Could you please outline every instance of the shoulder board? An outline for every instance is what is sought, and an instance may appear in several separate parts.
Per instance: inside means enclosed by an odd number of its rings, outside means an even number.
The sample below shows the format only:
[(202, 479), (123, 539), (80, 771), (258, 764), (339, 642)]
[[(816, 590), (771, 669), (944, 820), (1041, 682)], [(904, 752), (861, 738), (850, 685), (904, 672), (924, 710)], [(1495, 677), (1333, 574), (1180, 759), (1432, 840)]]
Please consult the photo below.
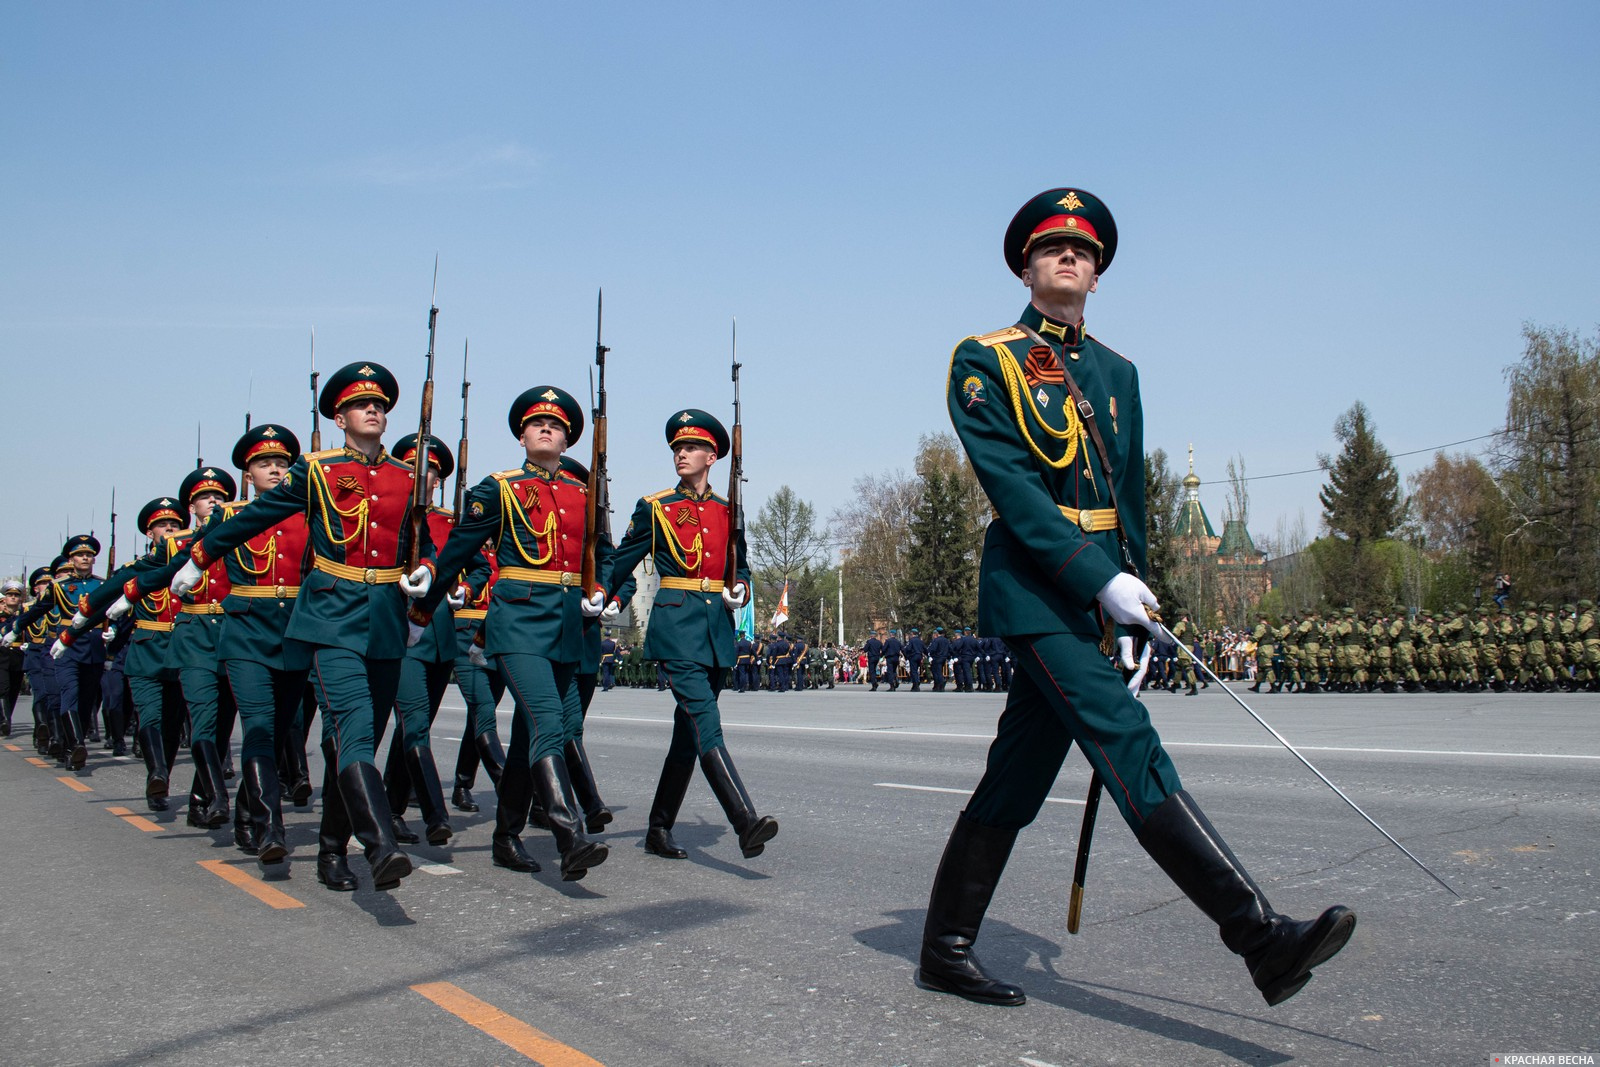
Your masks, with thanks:
[(1025, 339), (1027, 335), (1023, 330), (1015, 326), (1005, 328), (972, 338), (988, 348), (1001, 343)]
[(1085, 336), (1094, 341), (1098, 345), (1127, 362), (1132, 363), (1132, 360), (1116, 350), (1105, 344), (1092, 334), (1086, 334)]
[(558, 480), (581, 486), (587, 487), (587, 480), (579, 478), (570, 471), (560, 470), (557, 476)]
[(724, 506), (728, 506), (728, 501), (726, 497), (713, 491), (710, 498), (711, 500)]
[(320, 461), (344, 455), (346, 451), (342, 448), (336, 448), (307, 454), (305, 457), (308, 460), (315, 460)]
[(676, 488), (674, 487), (651, 494), (643, 498), (646, 502), (653, 502), (670, 496), (676, 493)]
[(509, 479), (525, 473), (521, 467), (502, 471), (493, 472), (490, 476), (494, 479), (501, 481), (505, 481)]
[(224, 515), (232, 515), (247, 505), (250, 501), (234, 501), (223, 504), (223, 511)]

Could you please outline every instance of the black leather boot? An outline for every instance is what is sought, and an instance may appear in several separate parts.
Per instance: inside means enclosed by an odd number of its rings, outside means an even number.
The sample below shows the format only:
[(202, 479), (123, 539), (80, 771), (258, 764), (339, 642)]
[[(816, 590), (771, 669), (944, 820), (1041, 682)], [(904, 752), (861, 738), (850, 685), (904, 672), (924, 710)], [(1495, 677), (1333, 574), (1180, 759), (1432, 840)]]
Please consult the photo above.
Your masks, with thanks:
[(473, 813), (480, 811), (480, 807), (471, 795), (480, 760), (475, 745), (464, 742), (459, 746), (451, 800), (452, 804), (457, 810)]
[(777, 835), (779, 826), (773, 817), (758, 815), (725, 747), (720, 746), (700, 757), (700, 764), (712, 789), (734, 829), (738, 834), (741, 851), (745, 858), (752, 858), (763, 853), (765, 843)]
[(1223, 943), (1245, 959), (1253, 981), (1269, 1005), (1277, 1005), (1295, 994), (1309, 981), (1314, 968), (1330, 959), (1346, 944), (1354, 929), (1357, 916), (1345, 906), (1331, 907), (1315, 920), (1297, 921), (1275, 912), (1264, 895), (1185, 790), (1171, 795), (1144, 823), (1137, 833), (1139, 842), (1183, 892), (1218, 926)]
[(259, 851), (259, 840), (262, 827), (255, 822), (255, 810), (259, 802), (253, 794), (253, 784), (247, 774), (241, 781), (235, 800), (233, 819), (234, 839), (236, 846), (247, 855), (256, 856)]
[(646, 852), (671, 859), (685, 859), (688, 853), (672, 838), (671, 831), (695, 769), (694, 761), (673, 761), (669, 758), (663, 764), (657, 788), (650, 812), (645, 844)]
[(538, 872), (542, 869), (526, 852), (520, 840), (520, 834), (526, 826), (532, 787), (531, 779), (526, 771), (519, 768), (505, 770), (498, 784), (495, 829), (492, 838), (492, 860), (495, 865), (526, 873)]
[(586, 752), (580, 739), (572, 738), (567, 741), (564, 748), (564, 759), (575, 799), (584, 816), (586, 831), (591, 834), (601, 833), (605, 826), (613, 821), (614, 815), (601, 799)]
[(307, 806), (312, 798), (313, 788), (309, 778), (309, 769), (304, 732), (297, 721), (288, 727), (280, 746), (280, 761), (286, 773), (280, 779), (282, 791), (289, 796), (293, 805), (297, 807)]
[(344, 800), (353, 834), (362, 845), (371, 869), (375, 888), (381, 891), (396, 888), (401, 880), (412, 872), (412, 864), (409, 856), (401, 850), (393, 835), (382, 775), (372, 763), (358, 762), (343, 769), (337, 776), (340, 793)]
[(430, 845), (441, 846), (449, 842), (453, 833), (444, 803), (441, 784), (431, 748), (417, 745), (405, 753), (406, 764), (425, 823), (425, 838)]
[(259, 863), (266, 864), (282, 863), (288, 853), (281, 809), (281, 788), (274, 759), (257, 756), (245, 761), (243, 769), (246, 795), (249, 799), (251, 820)]
[(1027, 1002), (1022, 988), (997, 980), (987, 973), (971, 949), (1016, 839), (1017, 831), (997, 829), (977, 823), (963, 815), (958, 818), (943, 855), (931, 890), (915, 982), (922, 988), (953, 994), (978, 1003), (1015, 1007)]
[(568, 780), (564, 758), (548, 756), (535, 762), (531, 770), (535, 795), (542, 804), (561, 857), (561, 878), (566, 881), (582, 880), (589, 868), (601, 865), (609, 855), (607, 845), (587, 839), (571, 798), (571, 784)]
[(60, 718), (62, 730), (64, 762), (74, 771), (82, 769), (87, 761), (87, 748), (74, 716), (70, 714), (62, 714)]
[(146, 798), (147, 806), (153, 811), (168, 811), (167, 797), (169, 790), (170, 775), (159, 727), (152, 726), (141, 729), (139, 735), (144, 761), (147, 769)]
[(204, 799), (204, 807), (196, 817), (202, 825), (208, 828), (221, 827), (229, 821), (229, 799), (225, 784), (220, 757), (215, 743), (201, 740), (195, 743), (192, 750), (199, 787)]
[(325, 764), (316, 872), (317, 880), (332, 891), (351, 892), (358, 888), (358, 884), (347, 863), (347, 849), (351, 827), (336, 777), (337, 756), (333, 741), (323, 741), (322, 748)]
[(401, 844), (416, 844), (421, 842), (420, 836), (410, 829), (403, 816), (409, 805), (412, 784), (403, 753), (403, 740), (398, 730), (391, 744), (382, 774), (393, 833), (396, 841)]
[(480, 764), (495, 786), (499, 788), (502, 773), (506, 764), (506, 757), (497, 731), (489, 730), (480, 734), (473, 740)]

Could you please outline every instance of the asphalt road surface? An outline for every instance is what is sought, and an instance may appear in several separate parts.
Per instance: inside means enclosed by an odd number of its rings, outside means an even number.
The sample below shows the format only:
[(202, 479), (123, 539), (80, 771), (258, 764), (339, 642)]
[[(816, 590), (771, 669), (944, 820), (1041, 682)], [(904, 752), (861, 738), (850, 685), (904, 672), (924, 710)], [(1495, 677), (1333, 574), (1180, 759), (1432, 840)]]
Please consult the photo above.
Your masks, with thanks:
[[(143, 807), (141, 765), (96, 751), (82, 774), (31, 764), (25, 728), (1, 752), (0, 1064), (439, 1064), (652, 1065), (1484, 1064), (1503, 1052), (1600, 1052), (1600, 897), (1594, 876), (1600, 832), (1600, 701), (1585, 695), (1254, 696), (1249, 699), (1314, 761), (1461, 894), (1453, 898), (1362, 822), (1214, 687), (1195, 698), (1158, 694), (1147, 703), (1187, 785), (1281, 910), (1303, 918), (1335, 902), (1359, 912), (1355, 938), (1294, 1000), (1270, 1010), (1206, 921), (1144, 855), (1109, 804), (1102, 806), (1081, 934), (1065, 933), (1066, 898), (1089, 771), (1074, 752), (1039, 820), (1023, 833), (977, 944), (987, 967), (1028, 990), (1023, 1008), (986, 1007), (916, 989), (911, 979), (930, 880), (952, 822), (979, 776), (1001, 697), (848, 691), (726, 696), (726, 737), (758, 807), (783, 825), (763, 857), (745, 860), (702, 778), (691, 787), (676, 833), (691, 858), (673, 863), (642, 852), (646, 815), (670, 726), (670, 694), (630, 689), (596, 695), (587, 740), (605, 798), (617, 813), (609, 861), (578, 883), (561, 883), (548, 834), (524, 837), (545, 873), (521, 876), (489, 864), (493, 789), (481, 779), (482, 814), (451, 813), (458, 835), (447, 848), (411, 847), (422, 868), (393, 893), (372, 892), (363, 860), (351, 859), (363, 889), (333, 894), (314, 882), (316, 809), (290, 809), (290, 876), (267, 881), (224, 833), (187, 829), (181, 804), (158, 816)], [(448, 783), (464, 716), (453, 689), (435, 727), (435, 753)], [(175, 802), (192, 774), (185, 760), (174, 774)]]

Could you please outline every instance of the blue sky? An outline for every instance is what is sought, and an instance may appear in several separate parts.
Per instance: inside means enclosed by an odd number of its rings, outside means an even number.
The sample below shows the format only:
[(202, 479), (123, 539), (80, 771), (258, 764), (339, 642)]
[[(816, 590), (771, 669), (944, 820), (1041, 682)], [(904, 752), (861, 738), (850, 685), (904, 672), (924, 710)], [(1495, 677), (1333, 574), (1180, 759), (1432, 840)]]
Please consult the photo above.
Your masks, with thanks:
[[(661, 425), (677, 406), (729, 413), (728, 324), (739, 317), (751, 502), (788, 483), (826, 515), (847, 500), (858, 475), (911, 466), (919, 434), (949, 429), (943, 398), (948, 352), (961, 337), (1010, 324), (1026, 297), (1000, 258), (1000, 237), (1014, 209), (1041, 188), (1072, 183), (1101, 195), (1117, 215), (1122, 247), (1087, 310), (1089, 330), (1140, 365), (1148, 442), (1179, 459), (1193, 441), (1200, 476), (1219, 481), (1232, 454), (1255, 476), (1305, 469), (1334, 447), (1333, 420), (1357, 398), (1366, 401), (1390, 450), (1403, 452), (1489, 433), (1503, 420), (1503, 368), (1517, 358), (1523, 321), (1594, 329), (1600, 254), (1592, 188), (1600, 166), (1595, 4), (921, 5), (279, 5), (55, 3), (12, 6), (0, 59), (5, 151), (0, 154), (0, 338), (7, 417), (0, 421), (0, 571), (45, 562), (68, 528), (104, 527), (111, 486), (118, 487), (121, 545), (133, 545), (132, 515), (142, 501), (173, 490), (191, 463), (197, 421), (208, 461), (225, 461), (245, 412), (307, 431), (306, 356), (313, 325), (324, 371), (354, 359), (384, 361), (403, 381), (393, 436), (415, 428), (433, 254), (441, 256), (437, 430), (454, 443), (461, 344), (472, 341), (474, 475), (517, 463), (504, 409), (522, 388), (547, 381), (585, 393), (597, 288), (606, 289), (614, 495), (618, 508), (672, 481)], [(1280, 516), (1318, 518), (1315, 475), (1253, 482), (1251, 529), (1270, 536)], [(1223, 485), (1203, 497), (1220, 519)]]

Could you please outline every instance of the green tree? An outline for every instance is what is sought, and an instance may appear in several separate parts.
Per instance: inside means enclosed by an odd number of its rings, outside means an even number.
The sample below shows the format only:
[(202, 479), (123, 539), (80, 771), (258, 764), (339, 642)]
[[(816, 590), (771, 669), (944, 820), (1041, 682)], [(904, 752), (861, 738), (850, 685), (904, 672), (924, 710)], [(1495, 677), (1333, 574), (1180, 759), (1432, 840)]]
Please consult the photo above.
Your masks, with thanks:
[(1320, 461), (1330, 478), (1318, 495), (1324, 509), (1324, 521), (1334, 536), (1358, 546), (1391, 537), (1404, 519), (1405, 503), (1400, 491), (1398, 473), (1388, 452), (1378, 439), (1367, 408), (1359, 400), (1335, 421), (1334, 432), (1343, 447), (1337, 457), (1320, 456)]
[(910, 527), (910, 541), (903, 587), (905, 610), (910, 619), (936, 624), (971, 620), (976, 610), (977, 553), (972, 521), (961, 505), (961, 491), (955, 476), (933, 467), (922, 476), (922, 491)]
[[(828, 546), (825, 536), (818, 530), (812, 505), (798, 497), (790, 487), (783, 485), (760, 508), (756, 519), (747, 529), (747, 543), (758, 605), (758, 614), (770, 618), (771, 608), (776, 606), (786, 580), (791, 583), (791, 617), (795, 617), (797, 595), (792, 583), (809, 569), (818, 567), (826, 556)], [(814, 603), (811, 607), (811, 623), (815, 626), (816, 608)], [(758, 617), (758, 625), (764, 625), (766, 620)]]
[(1571, 599), (1592, 594), (1596, 574), (1600, 574), (1600, 333), (1586, 339), (1569, 330), (1524, 324), (1525, 349), (1521, 360), (1506, 369), (1509, 391), (1505, 432), (1496, 460), (1497, 482), (1514, 523), (1508, 538), (1515, 551), (1514, 576), (1525, 597)]
[(1178, 477), (1169, 469), (1167, 452), (1160, 448), (1146, 454), (1144, 461), (1147, 531), (1147, 565), (1146, 582), (1162, 605), (1178, 605), (1174, 582), (1178, 569), (1178, 560), (1174, 545), (1181, 501)]

